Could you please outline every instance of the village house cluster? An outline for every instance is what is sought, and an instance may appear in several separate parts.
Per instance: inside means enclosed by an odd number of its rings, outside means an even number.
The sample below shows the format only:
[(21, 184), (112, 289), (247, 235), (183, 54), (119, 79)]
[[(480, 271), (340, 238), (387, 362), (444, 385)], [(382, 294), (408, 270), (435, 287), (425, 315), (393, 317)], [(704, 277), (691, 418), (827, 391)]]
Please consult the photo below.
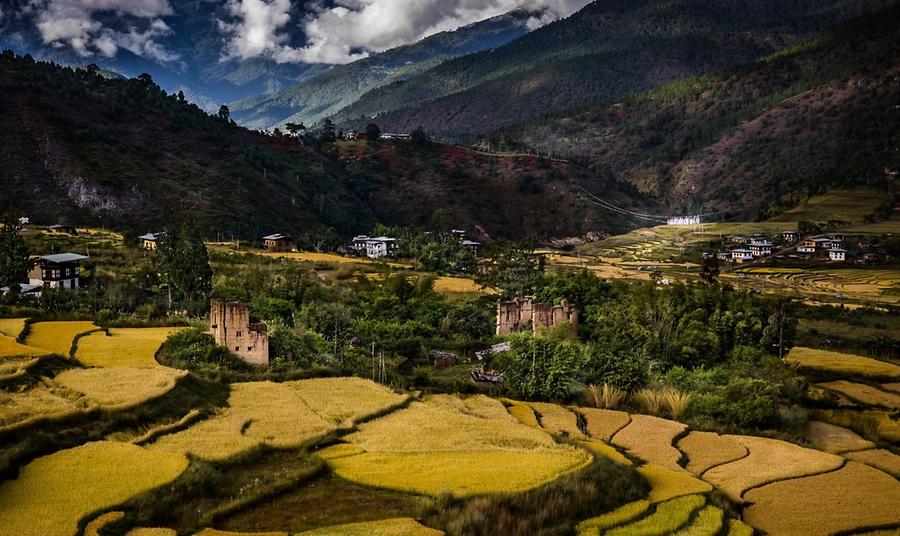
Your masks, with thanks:
[(826, 236), (805, 238), (801, 240), (798, 231), (785, 230), (776, 238), (777, 242), (769, 237), (759, 234), (748, 237), (744, 236), (734, 235), (727, 237), (726, 241), (731, 247), (718, 252), (716, 256), (721, 261), (739, 264), (750, 262), (771, 256), (778, 247), (782, 250), (778, 257), (786, 256), (792, 259), (809, 259), (819, 256), (823, 260), (838, 262), (843, 262), (847, 260), (847, 251), (844, 247), (844, 236), (837, 234), (831, 234)]

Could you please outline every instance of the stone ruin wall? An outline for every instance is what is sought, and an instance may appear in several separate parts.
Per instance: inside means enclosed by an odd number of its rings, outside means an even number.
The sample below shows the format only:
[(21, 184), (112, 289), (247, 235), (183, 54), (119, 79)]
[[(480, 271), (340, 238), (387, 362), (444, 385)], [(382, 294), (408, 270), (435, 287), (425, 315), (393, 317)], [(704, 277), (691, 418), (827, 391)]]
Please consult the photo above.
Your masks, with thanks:
[(225, 347), (246, 362), (253, 365), (264, 366), (268, 365), (269, 361), (268, 334), (266, 325), (258, 323), (251, 325), (248, 306), (239, 302), (220, 300), (212, 300), (210, 319), (211, 331), (217, 344)]
[(570, 327), (569, 335), (574, 337), (577, 331), (578, 313), (576, 309), (565, 301), (557, 306), (547, 303), (534, 304), (532, 298), (518, 299), (507, 301), (497, 301), (496, 334), (500, 336), (529, 329), (536, 333), (568, 323)]

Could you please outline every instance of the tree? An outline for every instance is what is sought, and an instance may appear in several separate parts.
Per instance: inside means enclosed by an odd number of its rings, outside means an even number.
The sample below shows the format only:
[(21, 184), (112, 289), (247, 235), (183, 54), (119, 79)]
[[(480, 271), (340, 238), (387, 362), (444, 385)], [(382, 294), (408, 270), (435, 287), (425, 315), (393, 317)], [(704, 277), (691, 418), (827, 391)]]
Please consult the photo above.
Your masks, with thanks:
[(219, 109), (217, 116), (220, 119), (227, 121), (230, 119), (230, 110), (228, 106), (226, 105), (222, 105)]
[(421, 126), (416, 128), (411, 135), (411, 140), (412, 144), (418, 148), (426, 147), (430, 142), (429, 138)]
[(18, 289), (20, 283), (27, 280), (28, 273), (34, 265), (29, 256), (27, 246), (20, 233), (22, 227), (17, 218), (11, 213), (7, 213), (3, 218), (2, 227), (0, 231), (0, 287), (8, 286), (13, 289)]
[(704, 259), (700, 275), (700, 279), (708, 284), (714, 284), (720, 274), (718, 258), (715, 255)]
[(377, 124), (373, 123), (369, 123), (366, 127), (366, 138), (369, 143), (375, 143), (379, 141), (381, 137), (381, 131)]
[(776, 310), (770, 315), (766, 326), (763, 330), (760, 342), (762, 348), (783, 358), (785, 351), (791, 349), (797, 330), (797, 319), (791, 315), (789, 304), (789, 298), (782, 298), (779, 302)]
[(336, 140), (335, 129), (335, 125), (331, 119), (326, 119), (323, 123), (320, 140), (326, 142), (333, 142)]
[(583, 357), (582, 345), (574, 341), (557, 339), (549, 337), (536, 337), (526, 332), (513, 337), (510, 351), (497, 356), (496, 365), (504, 375), (504, 384), (516, 395), (527, 399), (560, 400), (567, 396)]
[(289, 133), (292, 137), (301, 137), (306, 131), (306, 127), (304, 123), (295, 123), (289, 122), (285, 124), (285, 131)]
[(541, 285), (545, 266), (545, 257), (535, 252), (534, 247), (528, 243), (506, 243), (498, 246), (494, 256), (486, 260), (484, 268), (475, 279), (483, 288), (492, 288), (498, 291), (505, 298), (532, 296)]
[(195, 313), (205, 310), (212, 287), (212, 269), (209, 263), (208, 252), (197, 227), (188, 222), (179, 228), (171, 227), (159, 238), (157, 260), (162, 281), (168, 285), (170, 310), (175, 303), (179, 303), (189, 311)]
[(491, 311), (474, 303), (468, 303), (455, 307), (448, 312), (441, 322), (441, 326), (445, 333), (451, 333), (463, 341), (463, 354), (467, 353), (469, 346), (473, 341), (490, 337), (493, 333), (494, 325), (494, 319)]

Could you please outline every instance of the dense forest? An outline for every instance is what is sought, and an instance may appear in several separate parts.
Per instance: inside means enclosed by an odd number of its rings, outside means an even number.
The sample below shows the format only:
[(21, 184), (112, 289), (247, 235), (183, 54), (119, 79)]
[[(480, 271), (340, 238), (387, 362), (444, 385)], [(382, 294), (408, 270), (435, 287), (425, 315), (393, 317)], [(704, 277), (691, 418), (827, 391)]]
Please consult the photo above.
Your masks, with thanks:
[(604, 100), (616, 99), (714, 69), (748, 62), (794, 43), (837, 22), (865, 12), (880, 2), (849, 2), (845, 0), (785, 2), (770, 0), (749, 3), (732, 0), (707, 1), (683, 0), (672, 2), (615, 0), (591, 3), (577, 14), (537, 30), (501, 48), (452, 60), (409, 80), (372, 91), (337, 115), (337, 122), (357, 126), (379, 113), (378, 121), (389, 131), (411, 131), (419, 125), (438, 137), (464, 139), (538, 115)]
[(667, 201), (689, 205), (701, 201), (705, 206), (742, 211), (745, 215), (765, 208), (787, 192), (815, 193), (831, 186), (882, 182), (885, 169), (898, 169), (900, 162), (897, 152), (900, 117), (895, 109), (899, 92), (896, 57), (900, 56), (900, 6), (893, 4), (873, 14), (862, 17), (744, 67), (730, 69), (679, 82), (612, 104), (603, 104), (568, 113), (536, 119), (521, 126), (499, 131), (485, 138), (488, 145), (557, 153), (602, 169), (610, 175), (631, 181), (641, 190)]
[[(378, 220), (397, 225), (430, 225), (434, 216), (450, 227), (481, 228), (486, 235), (520, 237), (531, 233), (544, 237), (576, 236), (595, 230), (621, 230), (630, 224), (595, 211), (580, 197), (578, 181), (586, 172), (564, 163), (529, 157), (504, 157), (482, 154), (421, 139), (417, 142), (382, 141), (336, 142), (337, 131), (301, 136), (279, 133), (268, 135), (239, 127), (230, 120), (227, 108), (212, 117), (177, 94), (166, 94), (148, 75), (133, 79), (106, 78), (93, 69), (68, 69), (5, 52), (0, 59), (0, 145), (0, 178), (5, 186), (0, 196), (0, 210), (19, 209), (39, 223), (101, 224), (144, 232), (161, 229), (176, 214), (189, 214), (208, 235), (257, 237), (277, 231), (297, 236), (318, 229), (345, 237), (370, 230)], [(607, 180), (604, 190), (625, 205), (639, 204), (632, 189)], [(546, 217), (531, 217), (539, 209)]]

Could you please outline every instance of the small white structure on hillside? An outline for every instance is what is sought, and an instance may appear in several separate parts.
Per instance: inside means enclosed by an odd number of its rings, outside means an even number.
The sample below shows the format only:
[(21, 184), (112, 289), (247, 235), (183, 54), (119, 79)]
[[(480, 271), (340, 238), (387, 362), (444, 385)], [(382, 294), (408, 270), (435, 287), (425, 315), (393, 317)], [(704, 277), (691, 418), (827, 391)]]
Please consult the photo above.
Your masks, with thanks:
[(731, 251), (732, 255), (732, 259), (739, 263), (744, 261), (753, 260), (753, 254), (751, 250), (747, 249), (735, 249)]
[(842, 262), (846, 260), (846, 250), (842, 249), (830, 249), (829, 252), (829, 260), (834, 261)]
[(698, 215), (694, 216), (685, 216), (671, 217), (667, 219), (667, 225), (702, 225), (702, 218)]
[(752, 242), (750, 247), (751, 253), (754, 257), (759, 257), (771, 255), (773, 246), (772, 242), (768, 240), (757, 240)]

